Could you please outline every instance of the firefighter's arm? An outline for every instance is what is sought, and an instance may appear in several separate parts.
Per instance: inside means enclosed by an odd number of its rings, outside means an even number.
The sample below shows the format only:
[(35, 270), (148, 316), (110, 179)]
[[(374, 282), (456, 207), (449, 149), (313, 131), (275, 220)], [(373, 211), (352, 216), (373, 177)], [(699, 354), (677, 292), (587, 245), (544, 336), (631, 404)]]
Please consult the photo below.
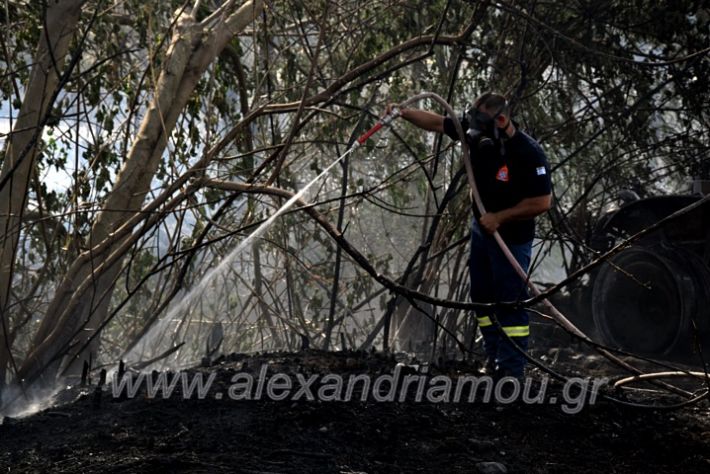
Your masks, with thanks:
[(510, 221), (531, 219), (549, 210), (551, 206), (552, 198), (551, 194), (525, 198), (513, 207), (496, 212), (490, 212), (481, 216), (480, 223), (486, 231), (492, 234), (498, 229), (501, 224)]
[[(416, 126), (424, 130), (442, 133), (444, 132), (444, 117), (436, 113), (418, 109), (403, 108), (399, 110), (401, 117)], [(389, 104), (385, 112), (389, 113), (393, 107), (397, 106), (393, 104)]]

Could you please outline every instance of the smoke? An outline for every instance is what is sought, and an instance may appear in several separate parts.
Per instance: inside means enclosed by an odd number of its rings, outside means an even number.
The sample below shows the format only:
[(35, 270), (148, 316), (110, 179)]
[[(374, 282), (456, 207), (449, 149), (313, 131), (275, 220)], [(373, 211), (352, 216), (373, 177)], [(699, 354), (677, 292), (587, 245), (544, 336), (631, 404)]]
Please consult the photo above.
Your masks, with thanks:
[(56, 405), (58, 394), (63, 391), (72, 389), (74, 387), (61, 384), (57, 384), (51, 388), (35, 386), (26, 388), (22, 388), (17, 385), (4, 386), (0, 395), (0, 424), (7, 418), (21, 418), (29, 416)]

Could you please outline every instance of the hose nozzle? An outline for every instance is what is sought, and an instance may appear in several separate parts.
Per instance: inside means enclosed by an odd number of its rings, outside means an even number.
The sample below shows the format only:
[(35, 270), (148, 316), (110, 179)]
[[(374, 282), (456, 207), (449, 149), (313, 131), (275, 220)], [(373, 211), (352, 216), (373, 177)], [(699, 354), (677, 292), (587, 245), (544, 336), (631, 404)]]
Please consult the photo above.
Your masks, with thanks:
[(385, 126), (390, 126), (394, 119), (400, 116), (400, 111), (398, 107), (393, 107), (391, 111), (380, 119), (372, 128), (359, 137), (353, 146), (357, 147), (361, 145), (366, 141), (374, 134), (378, 131)]
[(396, 106), (391, 109), (391, 111), (387, 114), (380, 120), (384, 125), (389, 126), (392, 122), (395, 119), (401, 115), (400, 108)]

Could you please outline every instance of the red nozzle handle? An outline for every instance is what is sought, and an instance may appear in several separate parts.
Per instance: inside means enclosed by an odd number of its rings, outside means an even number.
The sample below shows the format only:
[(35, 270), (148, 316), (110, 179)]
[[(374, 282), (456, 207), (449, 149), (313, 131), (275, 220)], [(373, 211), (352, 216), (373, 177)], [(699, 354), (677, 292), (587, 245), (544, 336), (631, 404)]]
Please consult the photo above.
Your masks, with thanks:
[(357, 142), (361, 145), (366, 141), (374, 134), (378, 131), (383, 127), (383, 122), (379, 121), (370, 129), (362, 135), (357, 139)]
[(357, 140), (358, 145), (362, 145), (366, 141), (374, 134), (386, 125), (390, 125), (392, 121), (400, 115), (399, 109), (395, 107), (391, 111), (388, 115), (385, 116), (380, 120), (369, 130), (359, 137)]

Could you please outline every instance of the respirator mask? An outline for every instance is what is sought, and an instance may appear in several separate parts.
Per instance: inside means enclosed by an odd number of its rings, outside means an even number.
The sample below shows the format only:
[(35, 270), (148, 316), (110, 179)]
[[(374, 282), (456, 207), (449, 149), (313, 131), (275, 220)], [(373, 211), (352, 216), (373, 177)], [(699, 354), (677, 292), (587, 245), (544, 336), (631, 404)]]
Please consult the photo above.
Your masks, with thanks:
[(495, 125), (495, 120), (501, 112), (497, 112), (493, 117), (475, 108), (470, 108), (465, 114), (469, 127), (466, 133), (478, 150), (492, 150), (496, 145), (500, 143), (500, 138), (501, 132)]

